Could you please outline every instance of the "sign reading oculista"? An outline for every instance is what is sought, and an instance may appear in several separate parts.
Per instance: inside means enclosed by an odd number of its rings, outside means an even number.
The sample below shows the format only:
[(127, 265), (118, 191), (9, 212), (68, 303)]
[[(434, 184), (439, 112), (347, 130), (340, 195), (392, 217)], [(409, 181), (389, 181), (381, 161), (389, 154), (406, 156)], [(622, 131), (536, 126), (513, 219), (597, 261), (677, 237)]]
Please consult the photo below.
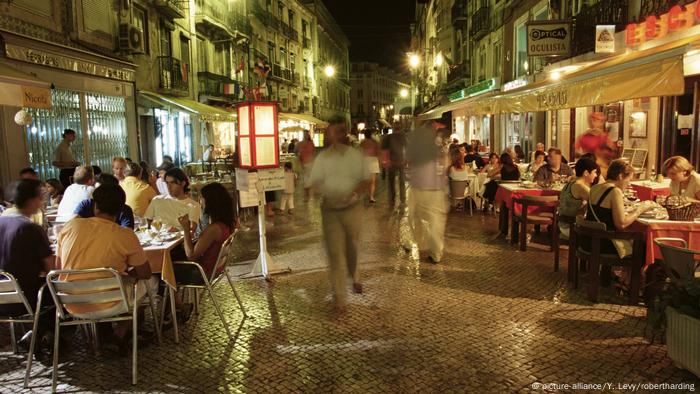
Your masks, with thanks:
[(553, 21), (533, 21), (527, 23), (527, 52), (528, 56), (565, 56), (570, 54), (571, 50), (571, 22), (565, 20)]

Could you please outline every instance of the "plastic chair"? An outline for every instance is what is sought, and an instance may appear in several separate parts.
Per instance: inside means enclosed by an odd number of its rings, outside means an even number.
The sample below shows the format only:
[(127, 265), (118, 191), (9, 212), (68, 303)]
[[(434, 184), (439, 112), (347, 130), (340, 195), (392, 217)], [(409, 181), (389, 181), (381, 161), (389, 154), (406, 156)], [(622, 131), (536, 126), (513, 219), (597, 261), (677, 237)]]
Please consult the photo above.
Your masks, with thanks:
[[(686, 278), (690, 278), (694, 277), (696, 272), (700, 266), (700, 262), (695, 261), (695, 256), (700, 255), (700, 251), (688, 249), (686, 240), (679, 238), (655, 238), (654, 243), (660, 248), (663, 258), (663, 266), (666, 274), (672, 282), (679, 282)], [(668, 245), (670, 242), (683, 244), (683, 248), (675, 246)]]
[[(217, 262), (209, 278), (206, 275), (201, 265), (195, 262), (181, 261), (173, 262), (174, 265), (189, 266), (196, 270), (199, 274), (201, 278), (201, 283), (177, 283), (178, 291), (184, 289), (195, 289), (195, 306), (197, 307), (199, 298), (196, 291), (204, 290), (210, 297), (214, 307), (230, 339), (234, 339), (228, 325), (221, 310), (218, 302), (212, 290), (214, 284), (218, 283), (222, 278), (225, 275), (242, 311), (244, 318), (247, 317), (246, 311), (238, 294), (234, 286), (233, 281), (226, 270), (219, 272), (220, 267), (224, 267), (230, 252), (230, 248), (237, 233), (235, 230), (224, 242), (217, 258)], [(174, 326), (178, 325), (176, 319), (172, 319)]]
[[(641, 271), (644, 265), (644, 234), (640, 232), (618, 231), (611, 231), (603, 230), (603, 224), (578, 218), (574, 227), (576, 243), (576, 257), (589, 263), (589, 278), (588, 297), (590, 301), (596, 302), (600, 283), (600, 267), (629, 266), (631, 271), (631, 277), (629, 301), (629, 305), (637, 305), (641, 283)], [(602, 240), (614, 240), (612, 239), (633, 240), (633, 255), (621, 259), (617, 253), (609, 254), (600, 252)], [(581, 245), (581, 240), (585, 237), (591, 239), (591, 250), (587, 251)], [(578, 283), (578, 264), (570, 264), (570, 269), (574, 269), (575, 287)]]
[[(33, 310), (17, 281), (13, 275), (4, 271), (0, 271), (0, 305), (20, 304), (23, 305), (27, 313), (19, 316), (0, 316), (0, 323), (10, 323), (10, 329), (13, 353), (18, 353), (14, 323), (32, 323), (32, 332), (36, 334), (38, 326), (38, 322), (43, 294), (45, 286), (42, 285), (38, 292), (37, 305), (35, 310)], [(27, 358), (27, 365), (24, 383), (24, 387), (28, 388), (28, 381), (36, 343), (36, 335), (32, 335), (29, 352)]]
[[(515, 243), (519, 239), (520, 244), (519, 251), (527, 251), (527, 227), (529, 224), (540, 225), (549, 225), (552, 229), (552, 239), (551, 248), (554, 253), (555, 262), (558, 262), (559, 256), (559, 238), (557, 217), (556, 213), (559, 205), (558, 196), (522, 196), (524, 197), (512, 199), (513, 207), (511, 211), (512, 232), (511, 243)], [(546, 209), (549, 212), (539, 213), (528, 213), (529, 207), (538, 207)], [(520, 214), (516, 214), (516, 205), (520, 205), (521, 209)], [(520, 223), (520, 230), (515, 223)]]
[[(68, 326), (132, 320), (132, 384), (136, 385), (138, 376), (137, 363), (138, 341), (137, 337), (138, 309), (140, 300), (137, 293), (138, 282), (134, 284), (132, 289), (126, 289), (121, 274), (112, 268), (99, 268), (83, 270), (55, 270), (50, 272), (46, 279), (48, 288), (56, 306), (56, 316), (53, 361), (52, 384), (52, 392), (56, 392), (59, 350), (60, 328), (64, 326)], [(101, 305), (112, 303), (113, 305), (105, 308), (89, 312), (70, 312), (66, 307), (78, 305), (82, 306)], [(160, 328), (156, 316), (152, 293), (148, 282), (146, 282), (146, 295), (149, 299), (150, 309), (154, 320), (159, 342), (160, 340)], [(87, 275), (92, 275), (91, 279), (78, 279)], [(72, 280), (66, 280), (72, 276)], [(131, 299), (128, 294), (132, 295)]]
[(473, 216), (472, 197), (466, 195), (466, 190), (468, 189), (470, 182), (467, 180), (462, 181), (450, 179), (449, 186), (450, 184), (450, 199), (454, 201), (458, 204), (460, 203), (464, 206), (466, 212), (466, 201), (469, 200), (470, 212), (470, 216)]

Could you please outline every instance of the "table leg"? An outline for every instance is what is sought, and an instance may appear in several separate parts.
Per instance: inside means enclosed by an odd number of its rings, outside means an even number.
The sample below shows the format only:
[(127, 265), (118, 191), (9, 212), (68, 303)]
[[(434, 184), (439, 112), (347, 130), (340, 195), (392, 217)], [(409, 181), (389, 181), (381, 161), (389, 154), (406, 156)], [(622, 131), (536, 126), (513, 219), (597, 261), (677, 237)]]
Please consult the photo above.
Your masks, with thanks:
[(179, 344), (179, 337), (178, 324), (176, 312), (175, 293), (174, 289), (170, 286), (168, 286), (169, 295), (170, 301), (171, 313), (171, 317), (173, 324), (175, 342)]
[(509, 232), (509, 211), (505, 203), (501, 203), (499, 218), (499, 229), (501, 234), (505, 236), (507, 236)]

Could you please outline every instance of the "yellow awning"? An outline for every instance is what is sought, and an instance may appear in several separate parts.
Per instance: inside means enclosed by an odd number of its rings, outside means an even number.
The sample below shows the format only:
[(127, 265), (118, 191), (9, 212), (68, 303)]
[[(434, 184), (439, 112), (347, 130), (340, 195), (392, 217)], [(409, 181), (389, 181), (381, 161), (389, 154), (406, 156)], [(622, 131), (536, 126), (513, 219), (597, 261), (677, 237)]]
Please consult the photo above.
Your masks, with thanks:
[(632, 52), (613, 57), (563, 76), (560, 81), (541, 81), (514, 91), (494, 96), (488, 99), (476, 101), (467, 107), (467, 114), (480, 114), (534, 112), (608, 104), (613, 102), (646, 97), (675, 96), (684, 94), (683, 54), (685, 54), (687, 42), (683, 41), (643, 51)]
[(174, 106), (180, 109), (197, 115), (204, 121), (233, 121), (236, 115), (223, 109), (215, 107), (192, 100), (178, 97), (167, 96), (148, 91), (141, 91), (140, 94), (149, 101), (155, 101), (156, 103), (163, 104), (167, 106)]
[(4, 105), (20, 107), (38, 108), (47, 109), (51, 108), (51, 94), (50, 83), (41, 80), (29, 74), (27, 74), (7, 65), (0, 63), (0, 105)]
[(328, 126), (328, 123), (317, 118), (311, 115), (306, 114), (290, 113), (286, 113), (280, 112), (278, 115), (279, 118), (306, 122), (312, 124), (314, 124), (320, 128), (324, 128)]

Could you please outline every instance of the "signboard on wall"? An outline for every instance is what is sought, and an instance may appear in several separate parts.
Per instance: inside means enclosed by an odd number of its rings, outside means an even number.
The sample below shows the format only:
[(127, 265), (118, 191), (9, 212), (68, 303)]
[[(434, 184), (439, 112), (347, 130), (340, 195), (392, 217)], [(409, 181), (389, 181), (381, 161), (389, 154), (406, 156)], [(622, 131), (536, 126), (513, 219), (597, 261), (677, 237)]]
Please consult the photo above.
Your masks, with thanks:
[(570, 21), (566, 20), (554, 20), (550, 21), (532, 21), (527, 23), (527, 56), (568, 56), (571, 51), (571, 41), (572, 25)]
[(596, 25), (596, 34), (595, 41), (596, 39), (595, 53), (615, 53), (615, 25)]

